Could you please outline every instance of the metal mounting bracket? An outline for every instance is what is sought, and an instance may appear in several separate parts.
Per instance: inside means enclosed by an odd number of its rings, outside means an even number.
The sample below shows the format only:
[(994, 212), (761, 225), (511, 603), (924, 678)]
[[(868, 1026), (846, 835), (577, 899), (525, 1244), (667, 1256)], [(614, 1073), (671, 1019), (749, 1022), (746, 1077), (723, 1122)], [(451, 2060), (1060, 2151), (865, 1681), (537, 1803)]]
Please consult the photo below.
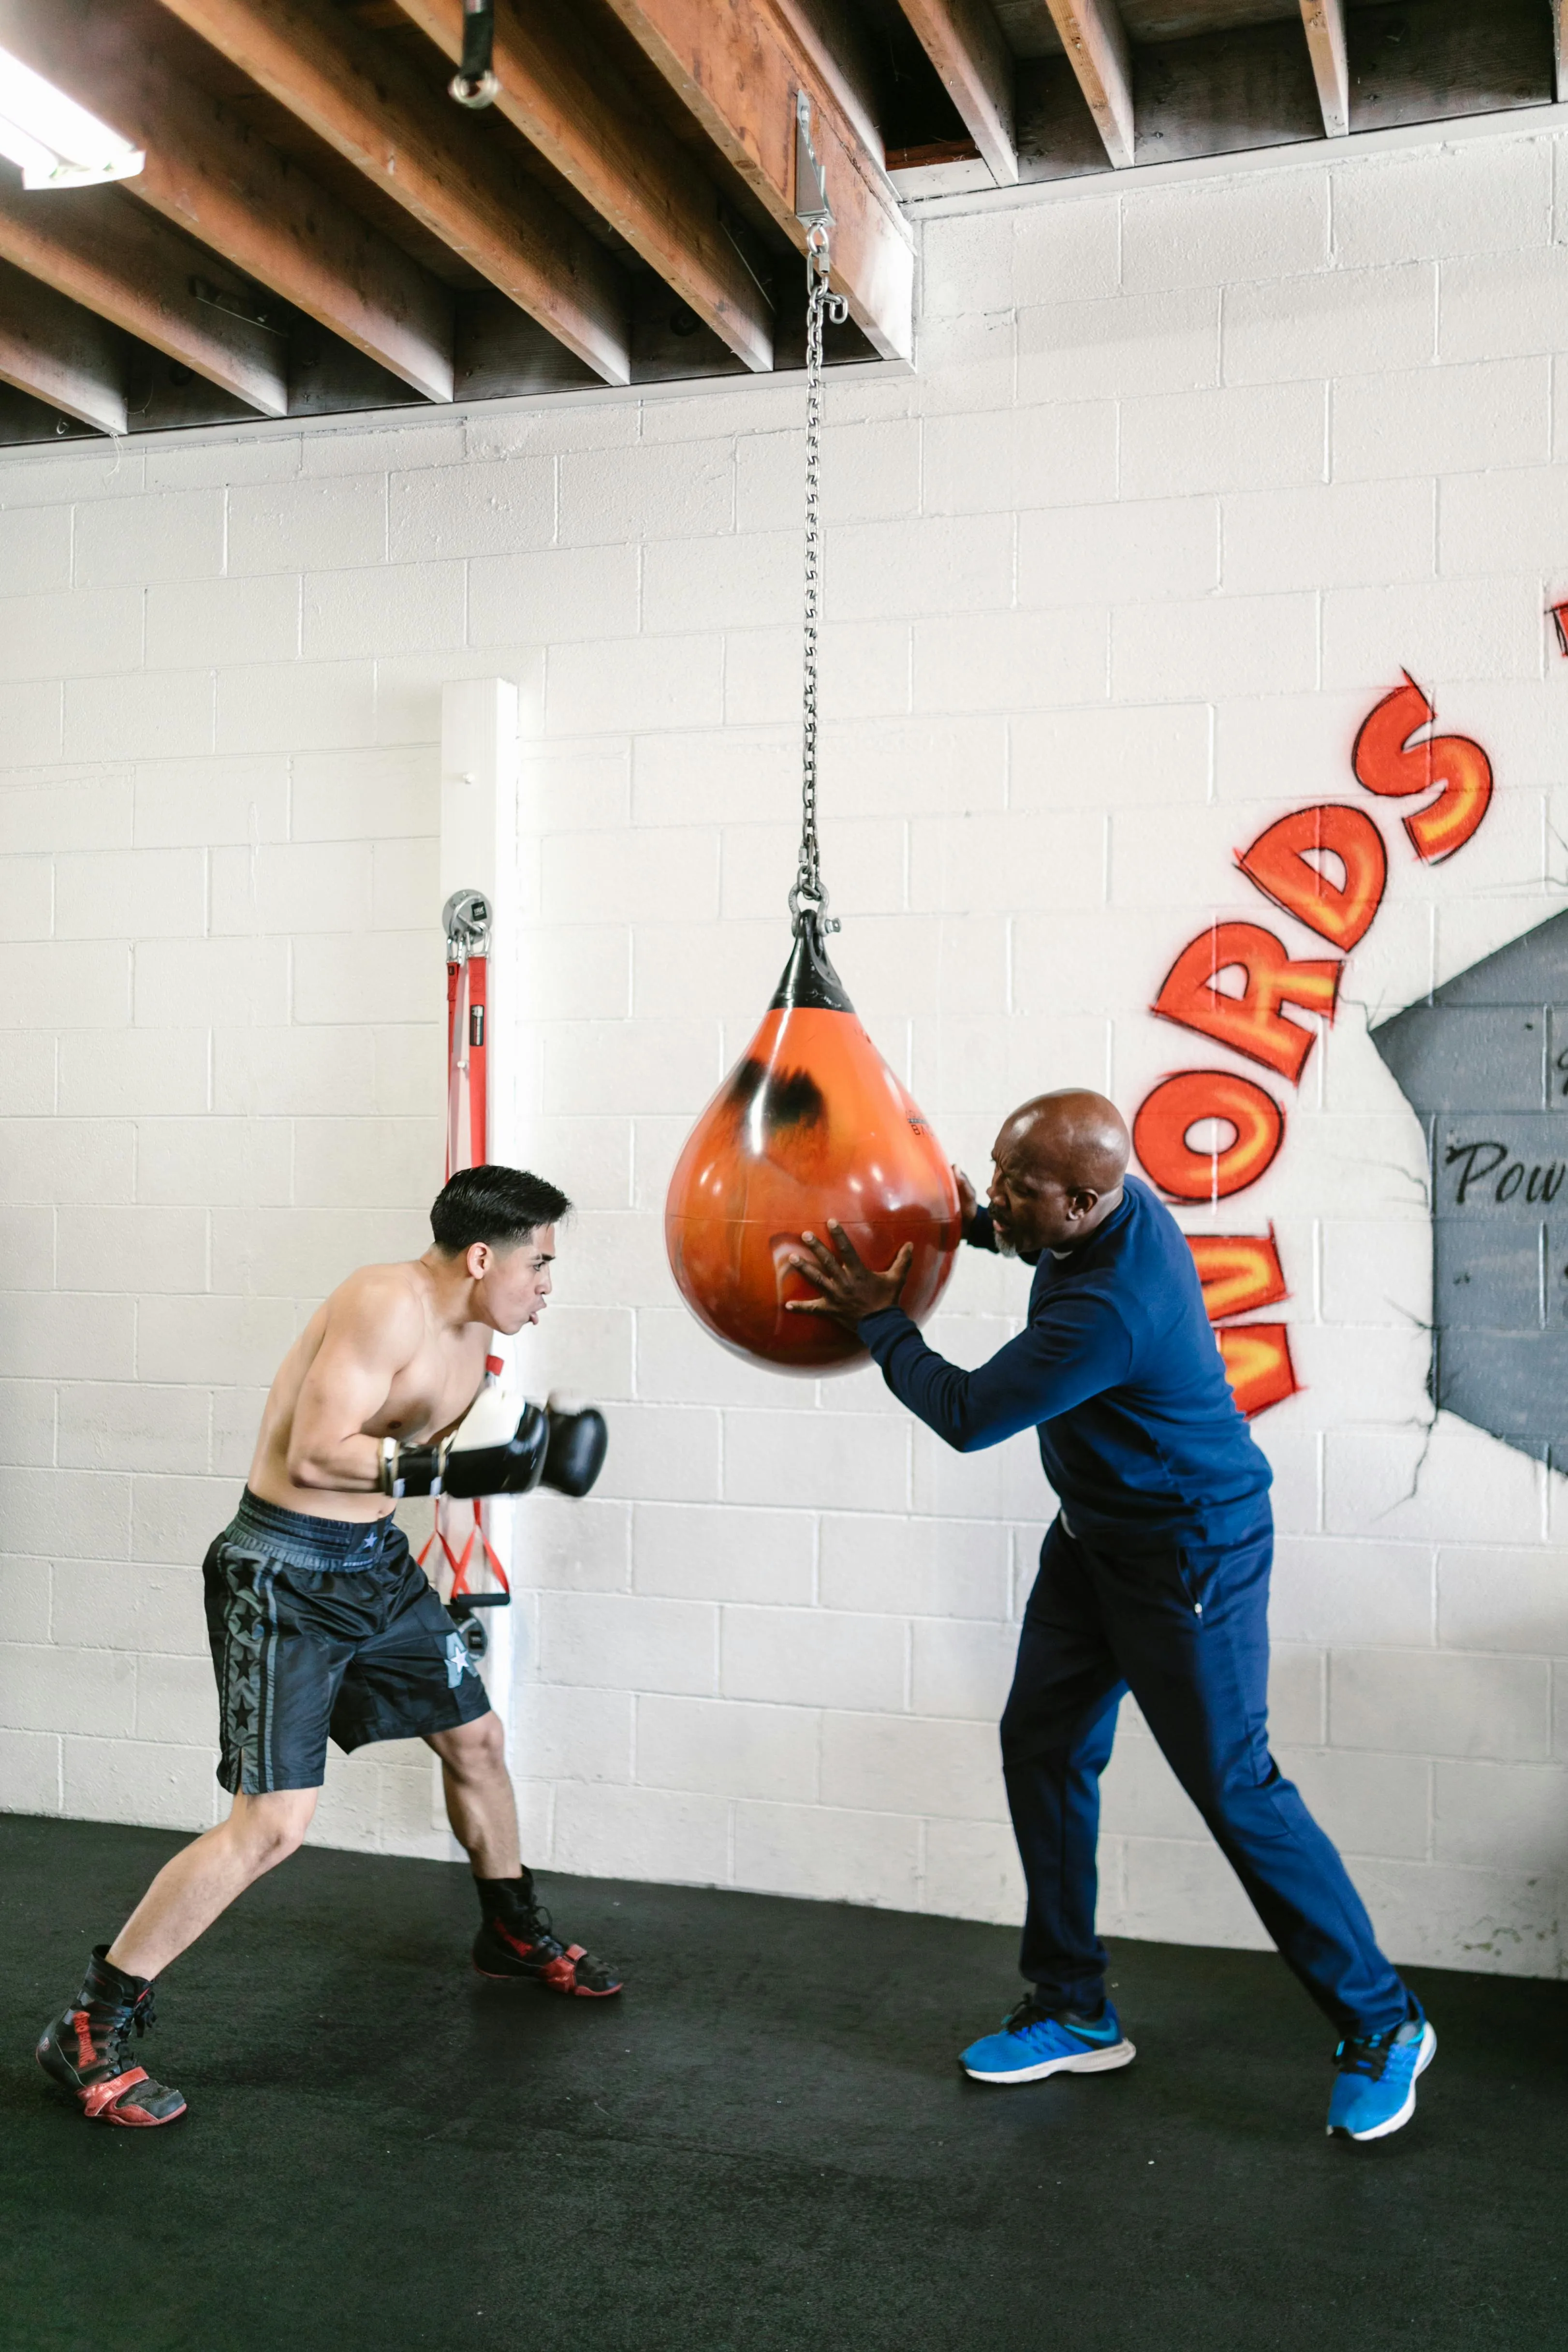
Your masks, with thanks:
[(253, 324), (272, 334), (286, 339), (289, 332), (288, 325), (264, 304), (249, 300), (238, 294), (221, 289), (202, 276), (194, 275), (188, 279), (189, 290), (194, 299)]
[(450, 963), (463, 962), (470, 956), (481, 956), (487, 953), (491, 910), (487, 898), (477, 890), (466, 889), (453, 892), (443, 909), (443, 923), (446, 940), (447, 959)]
[(811, 102), (804, 90), (796, 91), (796, 217), (808, 228), (818, 225), (835, 226), (835, 219), (828, 197), (822, 168), (811, 140)]

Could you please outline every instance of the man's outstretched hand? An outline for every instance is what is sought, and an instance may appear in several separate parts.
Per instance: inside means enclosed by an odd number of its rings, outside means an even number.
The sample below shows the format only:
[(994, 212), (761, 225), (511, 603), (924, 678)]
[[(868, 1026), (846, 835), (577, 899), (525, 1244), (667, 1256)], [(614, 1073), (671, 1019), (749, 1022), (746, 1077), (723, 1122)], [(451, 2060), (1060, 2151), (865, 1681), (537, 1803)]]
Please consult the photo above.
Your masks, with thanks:
[(879, 1274), (865, 1265), (841, 1225), (831, 1219), (827, 1224), (838, 1254), (809, 1231), (800, 1237), (808, 1255), (790, 1257), (789, 1265), (823, 1293), (820, 1299), (786, 1302), (786, 1312), (831, 1317), (853, 1330), (862, 1318), (898, 1304), (913, 1255), (913, 1244), (905, 1242), (886, 1271)]

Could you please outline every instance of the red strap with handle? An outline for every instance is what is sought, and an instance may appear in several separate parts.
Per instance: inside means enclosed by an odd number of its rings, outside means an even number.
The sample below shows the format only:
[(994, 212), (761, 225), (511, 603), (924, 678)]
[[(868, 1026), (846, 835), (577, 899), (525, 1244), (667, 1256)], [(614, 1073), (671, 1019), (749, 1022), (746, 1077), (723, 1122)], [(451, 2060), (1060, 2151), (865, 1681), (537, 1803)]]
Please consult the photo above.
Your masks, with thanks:
[(471, 956), (447, 964), (448, 1047), (449, 1051), (446, 1174), (448, 1178), (460, 1168), (484, 1165), (487, 1155), (487, 957)]
[[(448, 1065), (446, 1177), (462, 1168), (484, 1165), (487, 1155), (487, 957), (473, 954), (447, 961)], [(509, 1599), (509, 1581), (484, 1528), (482, 1501), (472, 1502), (473, 1525), (459, 1553), (448, 1530), (449, 1499), (437, 1498), (434, 1531), (419, 1554), (417, 1563), (423, 1570), (437, 1544), (453, 1573), (450, 1599), (473, 1598), (469, 1570), (486, 1562), (503, 1597)], [(486, 1373), (497, 1379), (504, 1369), (501, 1358), (486, 1357)]]
[(472, 1504), (474, 1523), (460, 1554), (455, 1551), (443, 1520), (449, 1498), (442, 1497), (437, 1502), (435, 1529), (417, 1557), (417, 1563), (423, 1570), (431, 1552), (438, 1543), (454, 1577), (449, 1600), (472, 1597), (473, 1589), (467, 1580), (476, 1539), (484, 1559), (487, 1562), (503, 1595), (509, 1597), (509, 1582), (502, 1564), (484, 1530), (481, 1500), (476, 1497)]

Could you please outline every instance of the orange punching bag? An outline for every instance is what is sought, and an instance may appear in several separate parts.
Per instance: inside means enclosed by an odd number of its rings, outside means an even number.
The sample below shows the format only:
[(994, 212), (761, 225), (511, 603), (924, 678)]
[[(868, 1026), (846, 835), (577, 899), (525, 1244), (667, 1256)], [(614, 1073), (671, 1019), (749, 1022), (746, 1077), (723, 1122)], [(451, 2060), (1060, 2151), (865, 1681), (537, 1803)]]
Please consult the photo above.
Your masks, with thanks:
[(866, 1263), (881, 1270), (907, 1240), (915, 1251), (900, 1303), (917, 1321), (929, 1313), (946, 1286), (961, 1234), (959, 1202), (950, 1168), (922, 1115), (865, 1033), (820, 940), (817, 918), (801, 915), (794, 950), (759, 1030), (696, 1124), (673, 1174), (665, 1211), (666, 1248), (676, 1282), (695, 1315), (724, 1345), (774, 1369), (811, 1377), (851, 1368), (867, 1356), (856, 1336), (829, 1318), (786, 1313), (785, 1301), (821, 1297), (789, 1264), (807, 1229), (828, 1241), (827, 1220), (837, 1219)]

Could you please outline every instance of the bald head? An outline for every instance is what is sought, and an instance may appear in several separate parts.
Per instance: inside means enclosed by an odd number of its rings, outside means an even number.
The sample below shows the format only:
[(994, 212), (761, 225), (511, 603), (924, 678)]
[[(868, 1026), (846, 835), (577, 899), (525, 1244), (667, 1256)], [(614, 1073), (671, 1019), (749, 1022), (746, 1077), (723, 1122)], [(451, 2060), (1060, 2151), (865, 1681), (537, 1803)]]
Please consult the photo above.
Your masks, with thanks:
[(1004, 1151), (1025, 1175), (1051, 1174), (1071, 1188), (1087, 1188), (1104, 1194), (1119, 1186), (1130, 1159), (1130, 1137), (1120, 1114), (1109, 1098), (1089, 1090), (1073, 1088), (1045, 1093), (1022, 1105), (1009, 1117), (998, 1137), (996, 1156), (999, 1160)]
[(1069, 1249), (1082, 1242), (1121, 1203), (1123, 1181), (1130, 1157), (1130, 1139), (1124, 1119), (1109, 1098), (1088, 1089), (1066, 1088), (1040, 1095), (1019, 1107), (1005, 1121), (993, 1148), (994, 1171), (988, 1197), (998, 1241), (1007, 1248), (1027, 1255), (1044, 1248)]

